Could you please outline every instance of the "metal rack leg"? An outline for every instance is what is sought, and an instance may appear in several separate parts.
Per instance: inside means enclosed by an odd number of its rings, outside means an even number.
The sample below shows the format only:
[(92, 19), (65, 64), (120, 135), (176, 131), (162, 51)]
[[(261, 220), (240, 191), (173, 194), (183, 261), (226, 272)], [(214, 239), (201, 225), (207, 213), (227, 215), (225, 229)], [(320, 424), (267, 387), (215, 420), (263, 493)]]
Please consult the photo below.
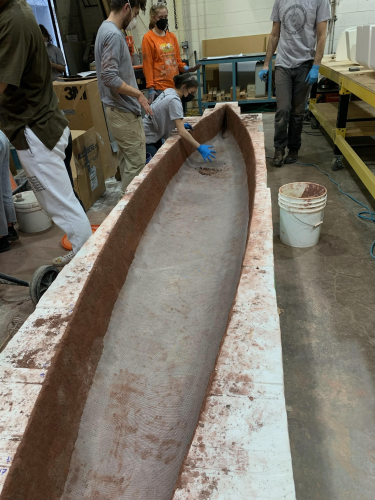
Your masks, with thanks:
[(232, 64), (232, 81), (233, 95), (233, 99), (234, 103), (237, 99), (236, 92), (236, 64), (234, 61)]
[[(336, 126), (336, 137), (340, 136), (345, 138), (346, 134), (346, 130), (347, 122), (350, 100), (350, 93), (341, 88), (340, 91), (340, 96)], [(340, 170), (344, 168), (343, 161), (344, 156), (336, 144), (335, 143), (334, 152), (334, 156), (331, 167), (333, 171)]]
[[(202, 115), (202, 92), (201, 87), (199, 84), (198, 90), (198, 98), (199, 114)], [(197, 71), (197, 78), (200, 85), (201, 82), (200, 71), (200, 69), (199, 68)], [(202, 68), (204, 67), (203, 65)], [(202, 70), (203, 72), (203, 69)]]

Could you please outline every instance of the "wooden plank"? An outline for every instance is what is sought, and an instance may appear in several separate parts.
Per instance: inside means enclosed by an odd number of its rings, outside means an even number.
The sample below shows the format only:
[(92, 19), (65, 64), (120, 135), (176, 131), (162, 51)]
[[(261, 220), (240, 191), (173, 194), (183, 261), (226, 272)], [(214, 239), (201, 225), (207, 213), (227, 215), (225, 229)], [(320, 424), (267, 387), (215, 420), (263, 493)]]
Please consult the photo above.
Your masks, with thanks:
[[(347, 122), (347, 130), (346, 137), (371, 136), (375, 135), (375, 122)], [(348, 117), (353, 119), (358, 118), (375, 118), (375, 108), (364, 102), (360, 101), (350, 102), (349, 108)], [(336, 124), (338, 111), (338, 103), (324, 103), (315, 105), (325, 117), (329, 123), (331, 123), (333, 128), (336, 128)]]
[(266, 45), (269, 34), (261, 34), (259, 35), (255, 35), (225, 38), (202, 40), (202, 47), (203, 57), (218, 57), (228, 55), (234, 55), (242, 53), (261, 53), (266, 51)]
[(101, 0), (102, 5), (105, 12), (108, 17), (110, 13), (109, 0)]
[[(367, 89), (370, 93), (375, 93), (375, 72), (362, 66), (357, 65), (350, 61), (343, 61), (337, 62), (331, 58), (333, 56), (328, 56), (323, 59), (322, 65), (327, 68), (343, 76), (349, 80)], [(358, 66), (359, 70), (358, 72), (350, 72), (348, 68)], [(335, 78), (335, 81), (339, 80)]]

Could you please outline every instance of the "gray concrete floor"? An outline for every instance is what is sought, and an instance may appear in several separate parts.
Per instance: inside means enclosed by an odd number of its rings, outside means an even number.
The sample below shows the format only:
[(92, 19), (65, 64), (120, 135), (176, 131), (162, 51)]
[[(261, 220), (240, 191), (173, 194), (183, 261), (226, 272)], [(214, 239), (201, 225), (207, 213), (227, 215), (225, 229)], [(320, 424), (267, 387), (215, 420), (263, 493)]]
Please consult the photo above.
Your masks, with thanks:
[[(298, 500), (371, 500), (375, 498), (375, 262), (370, 256), (370, 247), (375, 238), (375, 224), (361, 221), (357, 215), (361, 208), (339, 192), (336, 186), (315, 168), (292, 165), (275, 168), (268, 160), (268, 184), (271, 189), (273, 206), (275, 271), (278, 305), (284, 312), (280, 317), (283, 353), (286, 399), (294, 475)], [(279, 186), (294, 181), (310, 181), (324, 185), (328, 191), (328, 200), (319, 244), (309, 249), (295, 249), (282, 244), (279, 237), (279, 209), (277, 199)], [(316, 163), (340, 183), (342, 189), (375, 209), (373, 200), (350, 166), (339, 172), (331, 172), (330, 165), (333, 155), (330, 141), (322, 133), (317, 137), (303, 134), (303, 145), (300, 155), (301, 162)], [(273, 155), (273, 114), (264, 115), (267, 155)], [(306, 132), (311, 132), (310, 126), (305, 126)]]
[[(295, 165), (275, 169), (269, 160), (268, 165), (268, 184), (272, 191), (274, 226), (274, 251), (278, 305), (284, 312), (280, 317), (283, 347), (286, 398), (297, 500), (371, 500), (375, 498), (375, 264), (369, 253), (370, 246), (375, 237), (375, 225), (358, 220), (359, 207), (341, 194), (329, 180), (315, 168)], [(294, 249), (281, 244), (279, 237), (279, 213), (277, 195), (280, 185), (295, 181), (310, 181), (322, 184), (328, 188), (328, 199), (321, 239), (318, 245), (309, 249)], [(55, 227), (40, 235), (22, 235), (19, 242), (13, 244), (12, 251), (0, 256), (0, 271), (29, 280), (38, 266), (48, 263), (63, 251), (60, 245), (61, 231)], [(351, 168), (331, 173), (332, 146), (323, 134), (316, 136), (304, 135), (300, 161), (316, 163), (338, 181), (344, 190), (375, 209), (373, 200)], [(34, 308), (28, 297), (28, 289), (10, 286), (0, 285), (0, 345), (20, 327)], [(107, 192), (88, 213), (91, 223), (100, 224), (116, 203), (119, 184), (109, 180)], [(270, 157), (273, 153), (273, 114), (264, 114), (267, 152)]]
[[(57, 226), (53, 226), (43, 233), (34, 234), (18, 233), (20, 237), (18, 241), (11, 244), (11, 251), (0, 254), (0, 272), (29, 282), (37, 268), (47, 264), (52, 264), (52, 259), (67, 252), (63, 248), (60, 243), (63, 233)], [(35, 308), (29, 296), (29, 288), (0, 284), (0, 351), (5, 347), (7, 343), (16, 333)], [(113, 178), (106, 181), (106, 191), (87, 213), (91, 224), (100, 224), (116, 204), (120, 193), (120, 183)]]

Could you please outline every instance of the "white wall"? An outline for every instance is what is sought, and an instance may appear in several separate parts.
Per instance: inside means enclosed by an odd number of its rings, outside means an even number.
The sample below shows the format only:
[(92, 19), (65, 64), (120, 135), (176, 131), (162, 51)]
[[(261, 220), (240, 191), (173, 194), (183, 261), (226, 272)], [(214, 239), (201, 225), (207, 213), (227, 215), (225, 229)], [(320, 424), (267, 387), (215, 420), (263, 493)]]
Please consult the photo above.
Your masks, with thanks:
[[(173, 4), (172, 0), (167, 0), (169, 12), (169, 20), (170, 30), (175, 33), (180, 44), (187, 39), (189, 43), (190, 64), (193, 65), (193, 53), (196, 49), (198, 58), (202, 58), (202, 40), (220, 38), (261, 34), (270, 32), (272, 24), (270, 20), (274, 0), (176, 0), (179, 25), (178, 32), (174, 27)], [(336, 14), (338, 18), (335, 29), (334, 44), (334, 51), (336, 50), (337, 42), (342, 31), (347, 27), (365, 24), (375, 24), (375, 0), (337, 0)], [(134, 36), (136, 42), (140, 49), (143, 35), (147, 32), (140, 21)], [(148, 8), (145, 16), (140, 15), (148, 28), (148, 12), (150, 2), (148, 2)], [(329, 47), (327, 41), (327, 53)]]
[(334, 52), (336, 51), (337, 43), (342, 32), (347, 28), (360, 25), (375, 24), (375, 0), (340, 0), (337, 7), (336, 12), (338, 19), (336, 23), (334, 41)]
[[(198, 58), (202, 58), (202, 40), (269, 33), (272, 25), (270, 18), (274, 0), (177, 0), (177, 9), (179, 28), (177, 32), (174, 27), (173, 1), (168, 0), (169, 20), (170, 31), (174, 32), (178, 39), (180, 44), (187, 39), (189, 43), (189, 64), (193, 65), (193, 54), (196, 49)], [(137, 46), (141, 47), (141, 41), (146, 31), (140, 20), (134, 35)], [(139, 14), (141, 18), (148, 27), (148, 14), (149, 2), (146, 16)]]
[(251, 35), (267, 33), (271, 31), (272, 24), (270, 18), (274, 0), (189, 0), (184, 2), (184, 9), (186, 20), (186, 34), (191, 46), (191, 51), (196, 50), (199, 58), (202, 56), (202, 40)]

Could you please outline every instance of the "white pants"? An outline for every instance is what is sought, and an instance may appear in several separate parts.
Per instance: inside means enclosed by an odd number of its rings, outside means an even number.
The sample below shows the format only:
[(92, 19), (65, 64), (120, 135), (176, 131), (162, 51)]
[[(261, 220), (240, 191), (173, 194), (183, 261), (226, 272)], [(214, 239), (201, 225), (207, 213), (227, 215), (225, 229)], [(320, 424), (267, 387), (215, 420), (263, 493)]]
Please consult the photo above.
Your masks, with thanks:
[(25, 136), (30, 149), (17, 151), (20, 161), (26, 173), (29, 183), (41, 206), (58, 227), (66, 233), (72, 245), (73, 252), (77, 253), (92, 234), (90, 223), (80, 204), (74, 194), (64, 162), (65, 156), (65, 150), (68, 144), (70, 131), (67, 126), (60, 139), (52, 151), (47, 148), (37, 137), (28, 126), (25, 127)]

